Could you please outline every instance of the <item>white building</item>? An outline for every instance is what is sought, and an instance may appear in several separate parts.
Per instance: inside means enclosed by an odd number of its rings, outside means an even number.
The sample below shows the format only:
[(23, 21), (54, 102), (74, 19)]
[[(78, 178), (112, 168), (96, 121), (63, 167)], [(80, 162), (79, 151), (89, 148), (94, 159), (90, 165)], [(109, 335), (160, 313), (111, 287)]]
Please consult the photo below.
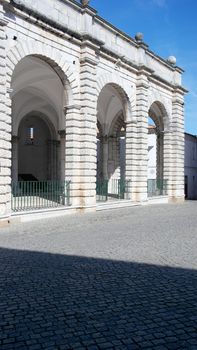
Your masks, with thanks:
[[(197, 136), (192, 135), (185, 132), (185, 161), (184, 165), (185, 177), (185, 199), (197, 199)], [(148, 143), (148, 180), (154, 180), (157, 178), (156, 173), (157, 173), (156, 169), (157, 157), (157, 143), (156, 130), (154, 126), (149, 126)]]
[(187, 133), (185, 133), (185, 197), (188, 199), (197, 199), (197, 136), (192, 135)]
[(134, 40), (97, 15), (97, 11), (88, 5), (89, 1), (59, 0), (0, 0), (0, 151), (0, 218), (8, 218), (16, 212), (54, 207), (64, 209), (68, 203), (74, 209), (95, 209), (98, 204), (96, 200), (114, 198), (138, 202), (148, 202), (147, 180), (148, 164), (148, 117), (152, 118), (157, 128), (157, 179), (168, 184), (166, 192), (170, 201), (184, 201), (184, 95), (186, 91), (182, 86), (182, 69), (176, 66), (176, 60), (172, 57), (166, 60), (153, 53), (144, 42), (141, 34), (136, 35)]

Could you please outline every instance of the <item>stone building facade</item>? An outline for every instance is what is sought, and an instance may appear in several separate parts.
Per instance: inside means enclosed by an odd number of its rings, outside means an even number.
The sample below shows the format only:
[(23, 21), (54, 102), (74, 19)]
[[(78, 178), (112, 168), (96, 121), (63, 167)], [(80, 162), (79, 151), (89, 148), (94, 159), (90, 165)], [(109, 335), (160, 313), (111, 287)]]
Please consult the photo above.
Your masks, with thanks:
[[(181, 79), (183, 70), (175, 65), (172, 59), (164, 60), (150, 50), (139, 33), (134, 40), (100, 17), (87, 1), (61, 0), (0, 0), (0, 171), (0, 214), (1, 218), (11, 216), (12, 185), (26, 176), (40, 181), (53, 180), (70, 180), (70, 199), (73, 208), (96, 208), (96, 183), (98, 179), (123, 179), (128, 182), (126, 199), (140, 202), (147, 201), (148, 127), (148, 118), (152, 118), (156, 126), (158, 138), (158, 177), (167, 180), (167, 191), (169, 200), (180, 201), (184, 200), (184, 95), (186, 91), (182, 86)], [(125, 139), (125, 147), (121, 146), (121, 139)], [(124, 153), (124, 157), (120, 157), (120, 153)]]

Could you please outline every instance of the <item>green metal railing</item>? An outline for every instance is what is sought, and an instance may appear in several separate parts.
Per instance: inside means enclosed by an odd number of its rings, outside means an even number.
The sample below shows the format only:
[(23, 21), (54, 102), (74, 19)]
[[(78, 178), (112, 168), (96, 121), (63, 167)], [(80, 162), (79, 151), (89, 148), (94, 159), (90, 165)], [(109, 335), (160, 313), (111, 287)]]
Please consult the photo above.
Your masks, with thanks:
[(97, 180), (96, 185), (96, 192), (97, 200), (100, 201), (107, 201), (108, 197), (108, 180), (99, 180), (101, 179)]
[(50, 208), (68, 205), (70, 205), (70, 181), (63, 182), (55, 181), (20, 181), (16, 183), (12, 183), (12, 210), (16, 212), (21, 211), (32, 210), (46, 208)]
[(147, 184), (148, 197), (158, 196), (167, 195), (167, 179), (148, 179)]
[(128, 181), (126, 181), (123, 179), (111, 179), (109, 183), (109, 187), (108, 192), (111, 197), (114, 197), (120, 199), (124, 199), (127, 192), (128, 192), (127, 189)]
[(110, 198), (121, 199), (126, 199), (128, 196), (128, 189), (129, 181), (127, 181), (123, 179), (113, 179), (109, 180), (103, 179), (97, 179), (96, 186), (97, 201), (106, 201)]

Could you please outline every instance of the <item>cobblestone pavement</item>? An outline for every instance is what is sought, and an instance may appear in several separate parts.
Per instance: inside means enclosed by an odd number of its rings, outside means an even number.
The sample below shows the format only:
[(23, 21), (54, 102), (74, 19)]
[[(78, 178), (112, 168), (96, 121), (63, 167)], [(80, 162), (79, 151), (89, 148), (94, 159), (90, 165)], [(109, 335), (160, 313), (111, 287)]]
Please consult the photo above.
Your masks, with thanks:
[(151, 349), (156, 350), (197, 349), (197, 202), (188, 202), (182, 205), (162, 205), (132, 208), (52, 219), (14, 225), (0, 230), (0, 346), (1, 350), (80, 349), (94, 350), (101, 349)]

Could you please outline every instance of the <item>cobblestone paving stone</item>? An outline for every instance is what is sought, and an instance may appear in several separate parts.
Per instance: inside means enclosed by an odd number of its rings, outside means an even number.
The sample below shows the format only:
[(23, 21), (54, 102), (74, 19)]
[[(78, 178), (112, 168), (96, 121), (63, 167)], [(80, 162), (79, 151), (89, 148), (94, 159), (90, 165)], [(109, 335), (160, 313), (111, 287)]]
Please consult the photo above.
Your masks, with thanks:
[(164, 205), (132, 208), (45, 220), (13, 225), (0, 231), (0, 350), (36, 350), (45, 349), (49, 350), (84, 349), (90, 350), (125, 349), (167, 350), (182, 349), (197, 350), (197, 202), (188, 202), (182, 205)]

